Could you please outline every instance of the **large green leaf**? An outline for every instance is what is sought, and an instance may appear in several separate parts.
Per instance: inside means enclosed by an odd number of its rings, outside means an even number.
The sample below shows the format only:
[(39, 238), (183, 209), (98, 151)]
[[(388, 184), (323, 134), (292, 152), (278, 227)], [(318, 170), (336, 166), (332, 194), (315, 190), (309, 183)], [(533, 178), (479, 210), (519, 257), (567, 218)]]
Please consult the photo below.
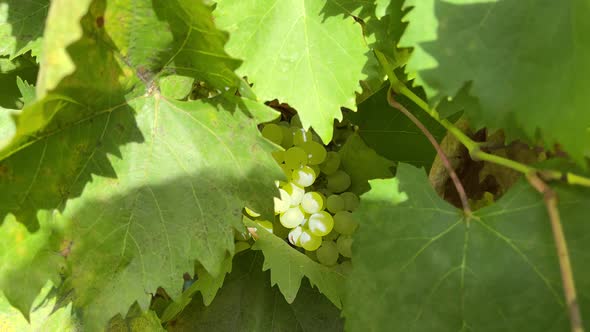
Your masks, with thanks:
[(291, 331), (295, 332), (332, 331), (343, 331), (343, 323), (339, 316), (339, 311), (322, 295), (306, 283), (302, 285), (296, 300), (290, 304), (285, 301), (279, 290), (275, 287), (270, 287), (269, 273), (262, 271), (262, 255), (256, 252), (249, 251), (238, 255), (234, 258), (234, 267), (219, 294), (210, 306), (205, 306), (199, 298), (195, 298), (176, 321), (168, 325), (168, 331), (214, 331), (218, 332)]
[(312, 260), (307, 256), (291, 247), (286, 241), (269, 232), (265, 229), (257, 226), (255, 222), (247, 222), (247, 226), (257, 228), (258, 239), (251, 249), (261, 251), (265, 257), (263, 269), (271, 271), (271, 281), (272, 285), (277, 285), (287, 302), (292, 303), (296, 298), (301, 285), (302, 277), (307, 277), (312, 286), (314, 286), (330, 300), (335, 305), (340, 308), (344, 289), (344, 284), (345, 276), (336, 268), (327, 267)]
[[(176, 102), (155, 96), (136, 99), (127, 106), (137, 112), (136, 120), (142, 140), (119, 147), (120, 157), (110, 157), (109, 162), (114, 176), (95, 178), (86, 187), (81, 197), (69, 202), (63, 215), (74, 222), (72, 254), (69, 258), (72, 268), (72, 283), (76, 293), (76, 305), (85, 307), (86, 322), (101, 322), (114, 312), (124, 313), (135, 299), (145, 309), (152, 293), (159, 287), (164, 287), (173, 298), (179, 297), (181, 290), (180, 279), (184, 272), (191, 272), (195, 258), (213, 275), (220, 273), (220, 266), (226, 254), (233, 250), (233, 228), (241, 228), (241, 208), (249, 205), (260, 211), (271, 212), (268, 197), (273, 197), (272, 181), (280, 176), (275, 162), (267, 155), (273, 147), (259, 136), (255, 123), (237, 110), (232, 114), (228, 108), (216, 107), (203, 102)], [(126, 107), (94, 119), (105, 149), (116, 144), (114, 140), (128, 134), (120, 130), (129, 126)], [(67, 142), (79, 142), (79, 136), (66, 133), (59, 138)], [(89, 163), (83, 174), (93, 173), (96, 166)]]
[(586, 19), (590, 14), (590, 3), (586, 1), (559, 1), (545, 0), (533, 2), (514, 0), (479, 1), (409, 0), (404, 4), (408, 7), (414, 7), (406, 17), (409, 24), (400, 45), (415, 48), (407, 69), (417, 74), (416, 83), (424, 87), (431, 102), (435, 103), (443, 97), (455, 95), (466, 82), (473, 81), (469, 93), (480, 100), (481, 109), (469, 108), (465, 111), (479, 125), (510, 130), (522, 128), (527, 136), (522, 138), (534, 139), (539, 130), (548, 148), (558, 143), (577, 160), (581, 161), (585, 152), (589, 152), (590, 132), (590, 112), (588, 112), (590, 83), (590, 33), (590, 21)]
[(167, 331), (162, 327), (162, 323), (154, 311), (142, 311), (140, 307), (135, 304), (129, 311), (126, 317), (118, 316), (112, 319), (104, 332), (162, 332)]
[[(388, 104), (387, 97), (388, 85), (359, 105), (359, 111), (355, 113), (350, 113), (346, 116), (359, 128), (359, 133), (369, 146), (381, 155), (393, 161), (398, 161), (429, 168), (433, 162), (436, 152), (433, 146), (415, 124), (402, 113)], [(428, 115), (402, 96), (397, 96), (398, 101), (404, 105), (426, 126), (436, 139), (440, 142), (447, 131)]]
[(203, 303), (207, 306), (210, 305), (219, 290), (223, 285), (227, 273), (231, 272), (232, 266), (232, 257), (227, 256), (222, 265), (221, 272), (216, 275), (212, 275), (205, 270), (204, 268), (200, 267), (196, 270), (196, 281), (184, 291), (179, 299), (169, 303), (161, 315), (162, 322), (168, 322), (177, 316), (190, 303), (198, 292), (201, 294)]
[[(350, 277), (344, 311), (348, 331), (457, 331), (461, 330), (484, 331), (566, 331), (569, 325), (566, 305), (563, 298), (559, 266), (550, 225), (542, 196), (523, 181), (516, 185), (496, 203), (475, 213), (475, 217), (466, 222), (459, 211), (435, 195), (423, 170), (401, 163), (395, 180), (376, 180), (371, 182), (372, 190), (363, 196), (358, 216), (362, 222), (353, 245), (353, 271)], [(587, 263), (590, 258), (588, 239), (590, 225), (587, 221), (590, 192), (580, 189), (559, 187), (558, 192), (562, 222), (569, 245), (578, 293), (578, 298), (583, 314), (590, 308), (590, 272)], [(404, 198), (394, 185), (398, 180)]]
[(66, 48), (81, 38), (83, 34), (82, 28), (80, 25), (80, 19), (85, 15), (92, 0), (80, 0), (76, 1), (62, 0), (52, 0), (47, 19), (47, 23), (43, 34), (44, 38), (42, 44), (41, 67), (37, 83), (37, 96), (41, 99), (49, 90), (53, 90), (62, 79), (75, 71), (75, 66)]
[(257, 96), (263, 100), (277, 99), (287, 103), (298, 111), (304, 128), (313, 127), (325, 143), (329, 142), (332, 137), (333, 120), (342, 118), (340, 106), (355, 110), (355, 92), (359, 87), (358, 81), (363, 79), (362, 68), (365, 61), (364, 55), (368, 50), (362, 36), (361, 27), (350, 17), (321, 15), (327, 12), (342, 12), (335, 0), (276, 0), (272, 1), (260, 0), (224, 0), (218, 2), (216, 12), (216, 22), (221, 28), (230, 32), (230, 39), (227, 46), (228, 52), (235, 57), (241, 58), (245, 61), (238, 71), (239, 75), (247, 76)]
[(57, 267), (64, 265), (64, 260), (60, 252), (62, 247), (63, 224), (49, 212), (40, 212), (41, 228), (36, 232), (32, 233), (28, 232), (25, 226), (17, 221), (12, 214), (8, 216), (0, 226), (0, 276), (0, 288), (6, 297), (12, 300), (13, 306), (17, 308), (28, 318), (32, 302), (38, 295), (39, 291), (49, 279), (55, 284), (59, 284), (60, 278)]
[(31, 50), (32, 56), (38, 56), (41, 50), (42, 38), (45, 22), (48, 12), (49, 4), (49, 0), (4, 0), (0, 2), (0, 55), (7, 55), (12, 59)]
[(224, 49), (227, 38), (226, 34), (215, 28), (210, 10), (201, 1), (187, 0), (143, 0), (139, 1), (127, 0), (109, 0), (104, 16), (104, 22), (122, 22), (122, 24), (105, 24), (105, 29), (127, 64), (133, 68), (141, 79), (146, 81), (157, 75), (174, 73), (199, 79), (222, 91), (226, 91), (238, 86), (238, 78), (234, 72), (241, 62), (228, 56)]
[(0, 331), (7, 332), (33, 331), (62, 332), (75, 332), (82, 331), (79, 324), (72, 311), (72, 306), (70, 305), (54, 310), (58, 300), (51, 291), (53, 287), (52, 283), (48, 283), (35, 298), (33, 309), (28, 320), (24, 317), (20, 311), (10, 305), (10, 304), (0, 291)]
[[(141, 25), (121, 25), (111, 17), (118, 13), (115, 6), (105, 12), (105, 2), (95, 1), (81, 20), (72, 18), (72, 26), (59, 38), (46, 35), (44, 41), (68, 52), (67, 58), (55, 58), (61, 64), (71, 62), (75, 71), (65, 76), (60, 74), (52, 78), (55, 89), (41, 88), (45, 96), (24, 109), (15, 119), (16, 131), (12, 139), (0, 153), (0, 220), (10, 213), (30, 229), (43, 229), (43, 219), (36, 217), (39, 209), (60, 210), (61, 222), (68, 225), (67, 240), (72, 243), (67, 258), (67, 280), (64, 291), (81, 313), (87, 331), (100, 330), (111, 317), (117, 314), (124, 316), (135, 301), (145, 310), (152, 294), (161, 286), (175, 299), (180, 297), (183, 273), (193, 271), (195, 259), (212, 275), (218, 275), (223, 260), (234, 249), (232, 228), (242, 228), (241, 208), (247, 206), (272, 216), (272, 196), (277, 192), (272, 182), (282, 174), (269, 152), (276, 148), (260, 136), (257, 127), (258, 119), (270, 120), (277, 115), (271, 108), (228, 95), (206, 101), (182, 102), (166, 98), (159, 93), (158, 82), (141, 70), (143, 60), (146, 69), (185, 58), (179, 54), (211, 48), (211, 54), (219, 54), (219, 43), (198, 43), (220, 33), (210, 24), (184, 33), (191, 36), (178, 50), (178, 57), (158, 62), (148, 61), (139, 50), (133, 61), (120, 61), (135, 52), (133, 47), (121, 53), (125, 43), (109, 34), (117, 26), (133, 35), (149, 28)], [(211, 20), (203, 5), (196, 4), (182, 13), (191, 22)], [(196, 56), (192, 59), (202, 66), (204, 60), (212, 70), (234, 61), (226, 57), (215, 60)], [(148, 11), (143, 13), (150, 17), (152, 5), (171, 6), (185, 3), (146, 1), (140, 2)], [(193, 73), (197, 79), (222, 83), (222, 79), (198, 70)], [(145, 45), (153, 47), (154, 54), (168, 54), (156, 48), (173, 45), (152, 44), (148, 34)], [(27, 298), (21, 295), (6, 294), (11, 303), (27, 303)], [(44, 270), (36, 277), (49, 279), (59, 266), (54, 263), (54, 271)], [(54, 1), (55, 13), (67, 10)], [(22, 271), (16, 271), (8, 276), (17, 279)], [(42, 71), (52, 64), (42, 61)], [(81, 28), (82, 37), (75, 37), (77, 28)]]
[(348, 137), (345, 143), (338, 152), (341, 159), (341, 167), (351, 178), (351, 187), (347, 190), (360, 194), (370, 190), (368, 180), (379, 178), (386, 178), (393, 177), (392, 169), (394, 165), (393, 162), (377, 154), (374, 150), (367, 146), (363, 139), (356, 133)]
[[(117, 13), (116, 6), (106, 13), (104, 1), (96, 1), (81, 21), (76, 20), (67, 31), (52, 39), (50, 34), (45, 37), (45, 43), (53, 43), (52, 50), (60, 48), (65, 38), (72, 40), (81, 26), (85, 31), (80, 40), (68, 46), (68, 60), (61, 59), (60, 64), (74, 61), (77, 71), (61, 81), (58, 88), (45, 98), (37, 94), (39, 101), (27, 106), (15, 119), (15, 132), (11, 140), (3, 136), (0, 148), (0, 161), (26, 147), (33, 145), (32, 149), (39, 148), (37, 156), (32, 159), (21, 169), (32, 171), (36, 169), (36, 164), (30, 161), (44, 158), (46, 150), (36, 142), (42, 142), (46, 138), (53, 139), (54, 134), (77, 124), (94, 126), (93, 118), (100, 114), (107, 114), (116, 108), (126, 108), (129, 99), (157, 90), (157, 83), (146, 81), (151, 76), (146, 76), (140, 64), (130, 67), (120, 61), (123, 56), (118, 49), (126, 49), (123, 41), (119, 42), (116, 49), (112, 46), (114, 42), (106, 32), (119, 28), (124, 32), (134, 33), (135, 26), (121, 26), (114, 18)], [(38, 208), (55, 208), (66, 198), (79, 195), (81, 188), (72, 184), (79, 179), (65, 177), (54, 172), (41, 174), (47, 186), (33, 186), (25, 176), (8, 178), (11, 187), (31, 188), (30, 192), (23, 188), (20, 195), (0, 194), (0, 217), (4, 214), (3, 210), (8, 206), (9, 212), (14, 212), (23, 222), (33, 218), (22, 218), (17, 214), (32, 211)], [(87, 164), (86, 157), (92, 150), (99, 140), (99, 136), (90, 136), (94, 141), (77, 142), (72, 150), (76, 153), (59, 161), (59, 169), (67, 169), (67, 172), (77, 173), (82, 165)], [(190, 19), (205, 21), (210, 20), (209, 12), (196, 9), (205, 7), (197, 4), (194, 10), (197, 16)], [(221, 33), (210, 26), (210, 30), (200, 30), (191, 33), (196, 38), (200, 35), (204, 38)], [(67, 10), (58, 1), (53, 4), (56, 14), (65, 20), (70, 13), (60, 13)], [(127, 132), (135, 130), (136, 134), (124, 136), (134, 140), (141, 139), (135, 124), (126, 128)], [(212, 67), (224, 65), (228, 60), (222, 57), (218, 62), (208, 59), (207, 63)], [(97, 170), (99, 174), (113, 174), (109, 166), (102, 165)], [(192, 40), (187, 40), (180, 52), (192, 50)], [(41, 72), (49, 68), (55, 69), (52, 64), (41, 62)], [(127, 121), (131, 124), (132, 113), (127, 111)], [(211, 53), (219, 52), (218, 45), (214, 44)], [(93, 154), (94, 161), (101, 160), (102, 155)], [(56, 152), (62, 154), (67, 152), (65, 146)], [(149, 28), (143, 26), (138, 26), (139, 32)], [(154, 64), (146, 63), (145, 68), (152, 68)], [(153, 11), (147, 11), (146, 16), (155, 15)], [(145, 6), (153, 1), (143, 0)], [(116, 148), (108, 153), (118, 154)], [(198, 79), (207, 80), (206, 75)], [(151, 42), (147, 35), (146, 43)], [(165, 48), (171, 45), (158, 45)], [(200, 44), (193, 47), (204, 47)], [(153, 52), (159, 53), (154, 47)], [(164, 4), (172, 5), (170, 1)]]

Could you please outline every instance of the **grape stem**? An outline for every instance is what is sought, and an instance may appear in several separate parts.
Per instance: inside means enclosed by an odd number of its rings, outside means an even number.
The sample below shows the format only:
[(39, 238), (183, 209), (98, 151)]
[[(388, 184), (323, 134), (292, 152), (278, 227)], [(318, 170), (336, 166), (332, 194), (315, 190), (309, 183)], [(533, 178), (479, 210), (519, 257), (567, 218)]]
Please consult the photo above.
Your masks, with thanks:
[(567, 304), (572, 332), (583, 332), (584, 330), (581, 317), (573, 275), (565, 236), (563, 230), (557, 205), (557, 194), (535, 173), (528, 173), (527, 180), (536, 190), (543, 195), (544, 200), (550, 219), (559, 262), (564, 292)]
[(387, 99), (389, 104), (401, 112), (413, 122), (423, 133), (425, 135), (436, 150), (438, 155), (450, 176), (461, 201), (462, 207), (467, 220), (471, 217), (472, 213), (465, 190), (455, 171), (452, 167), (446, 155), (434, 137), (419, 119), (418, 119), (402, 105), (395, 100), (393, 94), (393, 90), (389, 88)]

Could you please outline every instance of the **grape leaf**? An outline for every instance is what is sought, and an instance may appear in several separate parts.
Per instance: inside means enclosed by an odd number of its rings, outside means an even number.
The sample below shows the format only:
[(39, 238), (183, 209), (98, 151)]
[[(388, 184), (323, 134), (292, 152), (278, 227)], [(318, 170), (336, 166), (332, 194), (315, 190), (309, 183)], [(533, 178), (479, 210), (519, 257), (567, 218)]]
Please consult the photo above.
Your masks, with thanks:
[(0, 288), (6, 297), (11, 299), (12, 305), (19, 309), (28, 318), (32, 303), (38, 295), (39, 291), (46, 283), (49, 278), (54, 284), (59, 284), (60, 276), (56, 267), (64, 264), (63, 258), (60, 254), (62, 239), (62, 232), (60, 228), (65, 226), (47, 212), (40, 212), (41, 228), (36, 232), (32, 233), (28, 232), (25, 226), (17, 221), (12, 215), (7, 216), (0, 226), (0, 272)]
[(164, 96), (174, 99), (181, 100), (186, 98), (190, 94), (193, 87), (194, 79), (190, 77), (177, 75), (170, 75), (162, 78), (159, 83), (161, 92)]
[[(342, 12), (359, 18), (363, 20), (363, 32), (367, 43), (370, 49), (377, 50), (384, 54), (395, 67), (401, 67), (406, 62), (406, 52), (399, 52), (397, 49), (397, 44), (406, 25), (400, 21), (404, 13), (402, 10), (402, 0), (389, 0), (370, 2), (358, 0), (338, 0), (337, 3)], [(367, 60), (363, 68), (366, 78), (361, 81), (362, 91), (357, 97), (357, 104), (362, 102), (380, 90), (387, 75), (372, 52), (366, 54)]]
[(351, 178), (351, 187), (347, 190), (360, 194), (370, 190), (368, 180), (379, 178), (386, 178), (393, 177), (392, 169), (394, 165), (393, 162), (377, 154), (374, 150), (367, 146), (361, 137), (355, 133), (349, 137), (343, 146), (338, 152), (341, 159), (341, 167)]
[[(550, 224), (542, 197), (524, 181), (520, 182), (496, 203), (475, 212), (475, 216), (466, 223), (461, 213), (436, 195), (423, 171), (406, 164), (399, 164), (396, 179), (371, 181), (372, 190), (363, 196), (357, 215), (364, 222), (357, 232), (353, 246), (354, 268), (349, 280), (344, 310), (347, 331), (387, 330), (392, 326), (405, 331), (452, 331), (463, 330), (486, 331), (510, 330), (527, 331), (564, 331), (569, 329), (566, 305), (563, 298), (559, 267)], [(580, 306), (585, 313), (590, 306), (590, 275), (586, 262), (590, 259), (588, 237), (590, 226), (587, 222), (587, 208), (590, 201), (590, 192), (583, 189), (559, 186), (557, 190), (563, 227), (568, 240)], [(405, 198), (401, 198), (395, 184), (398, 180)]]
[(12, 120), (12, 116), (18, 114), (19, 112), (18, 110), (6, 109), (0, 107), (0, 146), (2, 146), (6, 141), (10, 141), (13, 136), (14, 136), (16, 129)]
[(34, 59), (27, 55), (23, 55), (11, 61), (6, 58), (0, 58), (0, 86), (2, 86), (2, 90), (0, 92), (0, 107), (15, 109), (22, 109), (24, 103), (20, 99), (21, 94), (16, 84), (18, 77), (29, 82), (34, 82), (37, 76), (38, 68), (34, 62)]
[[(105, 24), (105, 29), (128, 65), (135, 69), (139, 77), (145, 80), (162, 73), (176, 74), (199, 79), (222, 91), (237, 87), (239, 82), (234, 70), (239, 66), (240, 60), (230, 58), (224, 49), (227, 38), (226, 34), (215, 28), (210, 9), (200, 2), (189, 0), (144, 0), (140, 1), (120, 0), (111, 0), (104, 14), (104, 21), (123, 22), (123, 24)], [(138, 7), (143, 10), (138, 15)]]
[(29, 51), (36, 57), (40, 54), (41, 50), (42, 37), (49, 6), (49, 0), (4, 0), (0, 5), (0, 55), (7, 55), (13, 59)]
[(184, 291), (179, 299), (168, 304), (161, 316), (162, 322), (168, 322), (177, 316), (186, 307), (190, 304), (197, 292), (201, 293), (204, 305), (209, 306), (215, 297), (219, 289), (222, 287), (226, 274), (231, 272), (232, 268), (232, 261), (231, 257), (227, 257), (222, 263), (221, 272), (216, 275), (211, 275), (203, 268), (199, 268), (196, 273), (197, 279), (193, 284)]
[[(400, 112), (388, 105), (387, 98), (388, 85), (359, 105), (359, 112), (347, 114), (347, 118), (359, 127), (359, 133), (365, 142), (379, 154), (391, 160), (408, 163), (418, 166), (429, 168), (434, 159), (436, 152), (432, 145), (415, 124)], [(416, 107), (413, 103), (402, 96), (397, 95), (396, 99), (405, 106), (426, 126), (436, 139), (440, 142), (447, 131), (428, 115)]]
[(475, 0), (456, 2), (433, 0), (420, 1), (410, 0), (405, 3), (405, 7), (414, 7), (406, 17), (409, 25), (401, 41), (401, 46), (415, 48), (408, 65), (408, 71), (416, 73), (416, 83), (423, 86), (431, 103), (435, 104), (444, 96), (454, 96), (466, 82), (472, 82), (469, 94), (479, 99), (481, 108), (468, 108), (465, 113), (476, 123), (493, 128), (522, 129), (526, 135), (523, 139), (534, 140), (539, 132), (547, 147), (551, 147), (557, 142), (581, 164), (585, 152), (590, 152), (588, 145), (590, 141), (590, 113), (586, 110), (590, 101), (590, 82), (587, 78), (590, 74), (590, 34), (590, 22), (586, 19), (590, 14), (590, 6), (585, 1), (557, 2), (548, 0), (531, 3), (516, 0), (486, 1)]
[(312, 286), (314, 286), (330, 300), (335, 305), (340, 308), (344, 282), (344, 275), (335, 269), (320, 264), (312, 260), (304, 254), (294, 249), (283, 240), (251, 221), (247, 221), (246, 226), (257, 228), (258, 239), (252, 247), (252, 249), (262, 251), (265, 257), (263, 270), (271, 270), (271, 285), (277, 285), (288, 303), (293, 303), (297, 295), (300, 288), (302, 278), (306, 276), (309, 280)]
[[(0, 160), (8, 157), (22, 148), (78, 122), (89, 123), (95, 115), (127, 104), (127, 99), (142, 95), (157, 87), (157, 83), (144, 81), (148, 76), (139, 72), (140, 65), (135, 68), (130, 68), (121, 63), (120, 58), (124, 56), (118, 52), (119, 48), (124, 48), (125, 44), (121, 41), (116, 49), (112, 47), (113, 41), (104, 31), (112, 31), (111, 25), (124, 29), (114, 19), (117, 7), (112, 7), (108, 13), (99, 3), (95, 3), (81, 21), (73, 23), (74, 27), (84, 27), (84, 34), (80, 40), (68, 46), (69, 53), (67, 62), (75, 62), (76, 72), (64, 79), (51, 95), (44, 98), (37, 94), (38, 101), (29, 105), (14, 119), (16, 131), (10, 141), (3, 138), (3, 144), (0, 148)], [(43, 174), (47, 189), (35, 187), (26, 196), (30, 194), (33, 198), (25, 199), (7, 194), (0, 205), (0, 217), (5, 206), (10, 206), (13, 211), (16, 205), (23, 213), (41, 208), (51, 209), (59, 205), (63, 198), (79, 195), (82, 188), (77, 188), (70, 183), (70, 179), (53, 173)], [(78, 157), (93, 152), (88, 141), (84, 143), (78, 142), (75, 147), (78, 153), (62, 161), (60, 169), (69, 169), (73, 173), (86, 162)], [(54, 41), (49, 34), (44, 39), (46, 44), (53, 42), (51, 49), (59, 48), (67, 34), (75, 34), (76, 29), (70, 28), (67, 33), (61, 34)], [(209, 12), (195, 9), (204, 5), (196, 5), (194, 11), (203, 17), (190, 18), (206, 22), (210, 17)], [(203, 30), (191, 33), (197, 40), (199, 35), (217, 35), (218, 31)], [(99, 174), (113, 174), (106, 161), (107, 166), (101, 165)], [(223, 57), (217, 64), (213, 61), (207, 61), (212, 67), (222, 66), (228, 60)], [(183, 48), (177, 51), (191, 52), (193, 47), (189, 39)], [(23, 188), (27, 188), (30, 184), (27, 178), (18, 177)], [(53, 64), (41, 62), (41, 73), (46, 66), (53, 67)], [(35, 218), (17, 216), (24, 222)], [(38, 152), (38, 156), (44, 156), (42, 147)], [(132, 126), (125, 128), (130, 131), (138, 129)], [(219, 49), (212, 49), (211, 54), (218, 53)], [(119, 154), (116, 149), (108, 153)], [(57, 9), (57, 16), (64, 5)], [(56, 197), (55, 192), (60, 193), (62, 197)], [(36, 190), (44, 192), (36, 195)], [(60, 2), (53, 2), (57, 7)], [(132, 114), (128, 113), (127, 117), (131, 118)], [(95, 160), (101, 156), (94, 155)], [(206, 80), (206, 76), (198, 79)], [(36, 165), (28, 165), (29, 169)], [(14, 182), (10, 186), (18, 186)], [(127, 135), (136, 138), (140, 136)], [(18, 206), (24, 204), (30, 206)], [(28, 192), (24, 189), (22, 193)]]
[[(271, 197), (277, 192), (272, 182), (282, 173), (269, 153), (276, 147), (262, 138), (257, 128), (258, 119), (276, 117), (277, 113), (262, 105), (227, 95), (206, 101), (182, 102), (169, 99), (160, 94), (157, 84), (139, 70), (142, 64), (120, 61), (123, 57), (106, 31), (119, 23), (110, 19), (100, 2), (95, 2), (76, 26), (82, 28), (83, 34), (78, 41), (68, 43), (68, 58), (77, 70), (64, 78), (60, 77), (56, 87), (38, 101), (27, 107), (15, 119), (16, 135), (0, 154), (0, 218), (11, 213), (28, 228), (43, 227), (43, 221), (34, 214), (41, 209), (58, 209), (69, 228), (71, 251), (68, 256), (67, 289), (88, 330), (100, 330), (114, 314), (124, 315), (132, 303), (137, 302), (143, 310), (148, 306), (151, 293), (161, 286), (175, 299), (181, 295), (181, 275), (193, 269), (197, 259), (212, 276), (219, 273), (223, 259), (234, 250), (232, 228), (241, 228), (241, 208), (247, 205), (266, 215), (272, 215)], [(206, 41), (209, 31), (194, 30), (181, 51), (200, 50), (204, 45), (192, 45), (201, 35)], [(190, 20), (211, 20), (207, 12), (192, 8), (198, 16)], [(11, 303), (26, 302), (21, 296), (9, 296)], [(207, 60), (209, 65), (223, 65), (228, 59), (224, 58), (217, 63)], [(64, 39), (57, 38), (55, 45), (60, 48)], [(210, 53), (217, 54), (216, 46), (214, 42)], [(45, 44), (53, 40), (46, 35)]]
[(379, 19), (380, 19), (387, 15), (387, 10), (391, 5), (392, 0), (376, 0), (375, 3), (375, 16)]
[[(238, 112), (232, 114), (221, 106), (217, 108), (204, 102), (183, 103), (160, 98), (156, 95), (134, 100), (128, 107), (140, 111), (136, 119), (142, 139), (119, 147), (120, 157), (109, 157), (112, 176), (93, 177), (92, 183), (86, 185), (82, 196), (69, 201), (63, 216), (72, 221), (73, 245), (69, 261), (72, 271), (71, 282), (76, 295), (75, 306), (84, 308), (84, 321), (96, 327), (115, 313), (123, 314), (135, 300), (145, 309), (150, 301), (149, 294), (162, 286), (173, 299), (179, 297), (181, 292), (180, 276), (193, 269), (193, 260), (197, 260), (213, 275), (220, 273), (221, 264), (227, 252), (233, 251), (233, 228), (241, 227), (241, 207), (254, 206), (259, 211), (270, 211), (266, 197), (272, 197), (275, 190), (272, 186), (273, 180), (279, 176), (278, 166), (267, 154), (273, 146), (260, 138), (255, 125)], [(124, 131), (130, 126), (126, 108), (94, 118), (95, 126), (88, 128), (89, 133), (102, 137), (101, 145), (108, 151), (119, 136), (133, 135)], [(78, 129), (58, 135), (57, 139), (66, 142), (79, 142)], [(102, 165), (89, 162), (82, 178), (96, 172)], [(49, 168), (51, 164), (49, 160), (41, 165), (41, 169)], [(50, 149), (56, 142), (47, 142)], [(102, 147), (93, 147), (100, 152)]]
[(72, 312), (71, 304), (54, 311), (58, 299), (50, 294), (53, 286), (49, 281), (46, 286), (42, 288), (41, 292), (36, 296), (32, 311), (29, 320), (25, 319), (20, 311), (10, 305), (10, 304), (0, 291), (0, 331), (49, 331), (72, 332), (81, 331), (79, 323)]
[(262, 271), (262, 255), (257, 252), (248, 251), (238, 254), (234, 259), (234, 267), (232, 273), (228, 276), (223, 288), (209, 307), (203, 305), (199, 298), (195, 298), (189, 306), (177, 320), (168, 325), (169, 331), (208, 331), (212, 330), (220, 332), (253, 331), (291, 331), (295, 332), (312, 331), (343, 331), (343, 323), (339, 316), (339, 311), (326, 298), (311, 287), (308, 283), (304, 282), (295, 301), (289, 304), (284, 300), (279, 290), (275, 287), (270, 288), (269, 273)]
[(40, 61), (40, 70), (36, 85), (37, 97), (42, 98), (49, 90), (53, 90), (62, 79), (75, 71), (75, 66), (66, 49), (68, 46), (77, 41), (82, 37), (83, 31), (79, 21), (86, 13), (92, 0), (79, 0), (74, 2), (67, 0), (52, 0), (43, 35), (42, 47), (43, 51)]
[(105, 332), (162, 332), (166, 331), (162, 326), (161, 322), (155, 312), (151, 311), (143, 312), (138, 305), (134, 305), (129, 311), (126, 317), (117, 316), (110, 321), (109, 324), (105, 330)]
[(335, 7), (339, 4), (331, 0), (316, 1), (302, 0), (277, 0), (270, 2), (263, 0), (223, 0), (218, 2), (214, 15), (220, 28), (229, 31), (231, 36), (227, 46), (228, 52), (233, 56), (244, 59), (244, 63), (238, 70), (239, 75), (248, 76), (248, 81), (254, 84), (253, 90), (261, 100), (270, 100), (277, 99), (290, 105), (299, 112), (304, 129), (312, 126), (326, 144), (332, 139), (333, 119), (342, 119), (340, 106), (355, 110), (355, 93), (363, 76), (364, 55), (368, 50), (363, 40), (360, 26), (355, 24), (351, 17), (327, 16), (322, 17), (322, 13), (330, 11), (341, 13), (341, 9)]

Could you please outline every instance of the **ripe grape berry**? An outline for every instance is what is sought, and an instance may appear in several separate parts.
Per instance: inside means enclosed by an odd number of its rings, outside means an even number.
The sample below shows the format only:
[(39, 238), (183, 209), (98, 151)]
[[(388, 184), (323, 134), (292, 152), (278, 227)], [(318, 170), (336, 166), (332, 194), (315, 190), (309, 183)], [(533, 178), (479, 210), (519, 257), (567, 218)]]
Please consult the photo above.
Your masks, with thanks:
[[(273, 152), (272, 156), (282, 169), (287, 178), (286, 182), (276, 181), (280, 196), (274, 198), (275, 215), (276, 220), (272, 222), (261, 220), (260, 215), (250, 209), (246, 209), (247, 217), (258, 222), (261, 228), (281, 237), (316, 261), (327, 266), (346, 263), (352, 254), (352, 234), (356, 231), (358, 224), (352, 212), (359, 206), (359, 198), (355, 193), (346, 191), (352, 183), (350, 176), (343, 170), (340, 154), (332, 148), (339, 144), (330, 144), (327, 149), (316, 135), (303, 129), (298, 115), (292, 117), (290, 122), (285, 121), (267, 124), (262, 127), (262, 136), (285, 149)], [(244, 248), (244, 236), (239, 236), (239, 247)]]

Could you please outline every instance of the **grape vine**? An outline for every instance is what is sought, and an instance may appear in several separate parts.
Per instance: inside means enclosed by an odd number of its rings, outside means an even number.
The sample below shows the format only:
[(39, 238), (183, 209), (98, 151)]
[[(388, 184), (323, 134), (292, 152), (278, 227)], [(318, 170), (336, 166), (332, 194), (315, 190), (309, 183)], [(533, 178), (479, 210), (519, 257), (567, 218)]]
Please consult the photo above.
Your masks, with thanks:
[(589, 207), (590, 203), (590, 22), (590, 8), (585, 1), (450, 0), (35, 0), (2, 0), (0, 8), (0, 331), (475, 331), (590, 331)]

